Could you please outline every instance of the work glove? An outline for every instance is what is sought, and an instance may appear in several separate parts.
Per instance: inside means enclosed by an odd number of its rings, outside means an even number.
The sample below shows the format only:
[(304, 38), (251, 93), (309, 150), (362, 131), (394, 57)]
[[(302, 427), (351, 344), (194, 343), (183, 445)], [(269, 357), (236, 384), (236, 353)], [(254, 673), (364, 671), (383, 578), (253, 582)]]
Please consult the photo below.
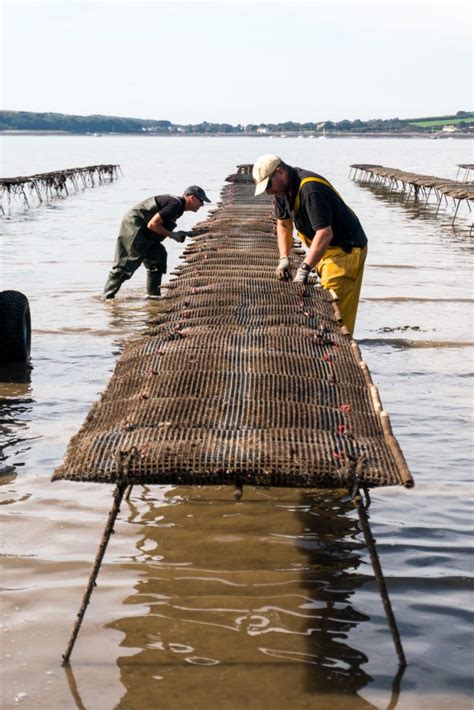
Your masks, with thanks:
[(183, 243), (188, 235), (189, 237), (189, 232), (185, 231), (176, 231), (170, 233), (169, 238), (174, 240), (179, 243)]
[(277, 277), (281, 280), (291, 280), (291, 269), (290, 265), (289, 258), (285, 256), (280, 258), (276, 272)]
[(306, 284), (311, 274), (312, 270), (306, 263), (302, 262), (297, 270), (295, 277), (292, 282)]

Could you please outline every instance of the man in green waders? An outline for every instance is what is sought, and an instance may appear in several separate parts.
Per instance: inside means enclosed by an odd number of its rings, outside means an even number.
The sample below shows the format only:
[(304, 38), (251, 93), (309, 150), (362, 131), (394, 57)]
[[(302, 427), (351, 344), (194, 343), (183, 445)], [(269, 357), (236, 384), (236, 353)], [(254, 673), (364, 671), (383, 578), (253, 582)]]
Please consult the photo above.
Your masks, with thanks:
[(139, 203), (126, 213), (122, 221), (116, 245), (114, 264), (105, 285), (103, 295), (104, 299), (113, 299), (124, 281), (129, 279), (143, 262), (147, 270), (147, 290), (148, 298), (156, 298), (160, 297), (162, 276), (167, 270), (167, 253), (162, 243), (165, 238), (170, 238), (182, 244), (190, 233), (185, 231), (175, 231), (176, 221), (186, 211), (197, 212), (205, 203), (210, 201), (201, 187), (194, 185), (187, 188), (182, 196), (162, 195), (151, 197)]
[(277, 222), (276, 231), (280, 258), (276, 272), (278, 278), (289, 281), (292, 277), (289, 258), (293, 240), (293, 224), (296, 228), (299, 239), (309, 248), (293, 279), (294, 282), (306, 283), (314, 268), (320, 277), (322, 287), (335, 290), (339, 300), (339, 307), (344, 325), (353, 335), (367, 251), (367, 238), (357, 216), (328, 181), (316, 173), (285, 164), (279, 156), (268, 154), (262, 156), (253, 165), (253, 175), (256, 195), (266, 193), (274, 196), (274, 211)]

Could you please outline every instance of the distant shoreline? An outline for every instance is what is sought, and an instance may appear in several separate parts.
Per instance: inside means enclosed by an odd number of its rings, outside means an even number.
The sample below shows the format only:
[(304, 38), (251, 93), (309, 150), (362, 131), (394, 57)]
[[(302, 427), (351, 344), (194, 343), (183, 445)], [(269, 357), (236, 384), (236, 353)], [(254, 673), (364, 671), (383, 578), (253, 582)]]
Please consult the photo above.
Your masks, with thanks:
[(6, 130), (0, 132), (0, 136), (51, 136), (96, 138), (101, 137), (129, 137), (152, 138), (198, 138), (202, 137), (235, 138), (294, 138), (317, 139), (352, 138), (362, 139), (367, 138), (402, 138), (447, 139), (451, 138), (458, 139), (465, 139), (474, 138), (474, 133), (444, 133), (440, 132), (432, 133), (406, 132), (369, 132), (363, 133), (347, 131), (332, 131), (326, 134), (305, 133), (279, 132), (262, 134), (248, 133), (233, 133), (229, 132), (215, 133), (173, 133), (167, 134), (142, 132), (124, 133), (119, 132), (98, 134), (61, 131)]

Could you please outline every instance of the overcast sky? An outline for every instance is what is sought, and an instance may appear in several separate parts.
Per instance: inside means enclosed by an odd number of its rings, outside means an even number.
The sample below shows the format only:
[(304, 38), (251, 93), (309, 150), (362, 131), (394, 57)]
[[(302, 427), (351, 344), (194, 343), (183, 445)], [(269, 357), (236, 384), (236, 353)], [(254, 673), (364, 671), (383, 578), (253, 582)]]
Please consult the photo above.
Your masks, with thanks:
[(276, 2), (261, 0), (253, 2), (163, 2), (156, 0), (0, 0), (2, 28), (1, 108), (10, 110), (113, 115), (170, 120), (175, 123), (222, 122), (237, 124), (286, 121), (310, 121), (428, 116), (472, 109), (472, 3), (455, 0), (342, 1), (324, 0)]

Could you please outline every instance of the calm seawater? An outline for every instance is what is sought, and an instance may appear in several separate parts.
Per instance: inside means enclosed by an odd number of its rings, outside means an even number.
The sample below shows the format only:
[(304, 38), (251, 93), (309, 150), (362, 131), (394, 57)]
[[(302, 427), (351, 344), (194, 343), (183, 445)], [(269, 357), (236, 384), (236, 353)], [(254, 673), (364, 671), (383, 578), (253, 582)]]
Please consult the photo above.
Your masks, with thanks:
[[(472, 144), (461, 140), (89, 137), (2, 137), (2, 176), (11, 176), (100, 163), (121, 163), (124, 178), (29, 211), (19, 210), (1, 219), (1, 288), (22, 290), (30, 300), (33, 325), (32, 372), (0, 371), (0, 427), (6, 444), (0, 464), (3, 605), (1, 643), (2, 707), (81, 708), (386, 708), (469, 708), (472, 676), (472, 522), (473, 406), (472, 242), (463, 217), (453, 232), (448, 212), (437, 218), (349, 181), (350, 163), (370, 162), (454, 179), (458, 163), (472, 162)], [(355, 513), (340, 497), (322, 492), (245, 489), (242, 502), (234, 502), (230, 489), (135, 488), (130, 502), (123, 505), (72, 659), (71, 673), (59, 666), (110, 507), (112, 489), (106, 486), (49, 481), (69, 442), (111, 375), (123, 337), (142, 331), (155, 306), (144, 300), (145, 270), (141, 269), (110, 305), (99, 298), (111, 263), (119, 221), (129, 206), (155, 193), (180, 193), (190, 183), (201, 184), (214, 201), (236, 163), (251, 162), (263, 152), (278, 152), (287, 162), (318, 171), (331, 180), (360, 217), (370, 242), (356, 335), (416, 481), (415, 490), (387, 489), (372, 494), (371, 521), (409, 664), (402, 678), (397, 677), (397, 661)], [(183, 248), (172, 241), (168, 246), (171, 272)], [(202, 211), (179, 220), (182, 230), (205, 217)]]

